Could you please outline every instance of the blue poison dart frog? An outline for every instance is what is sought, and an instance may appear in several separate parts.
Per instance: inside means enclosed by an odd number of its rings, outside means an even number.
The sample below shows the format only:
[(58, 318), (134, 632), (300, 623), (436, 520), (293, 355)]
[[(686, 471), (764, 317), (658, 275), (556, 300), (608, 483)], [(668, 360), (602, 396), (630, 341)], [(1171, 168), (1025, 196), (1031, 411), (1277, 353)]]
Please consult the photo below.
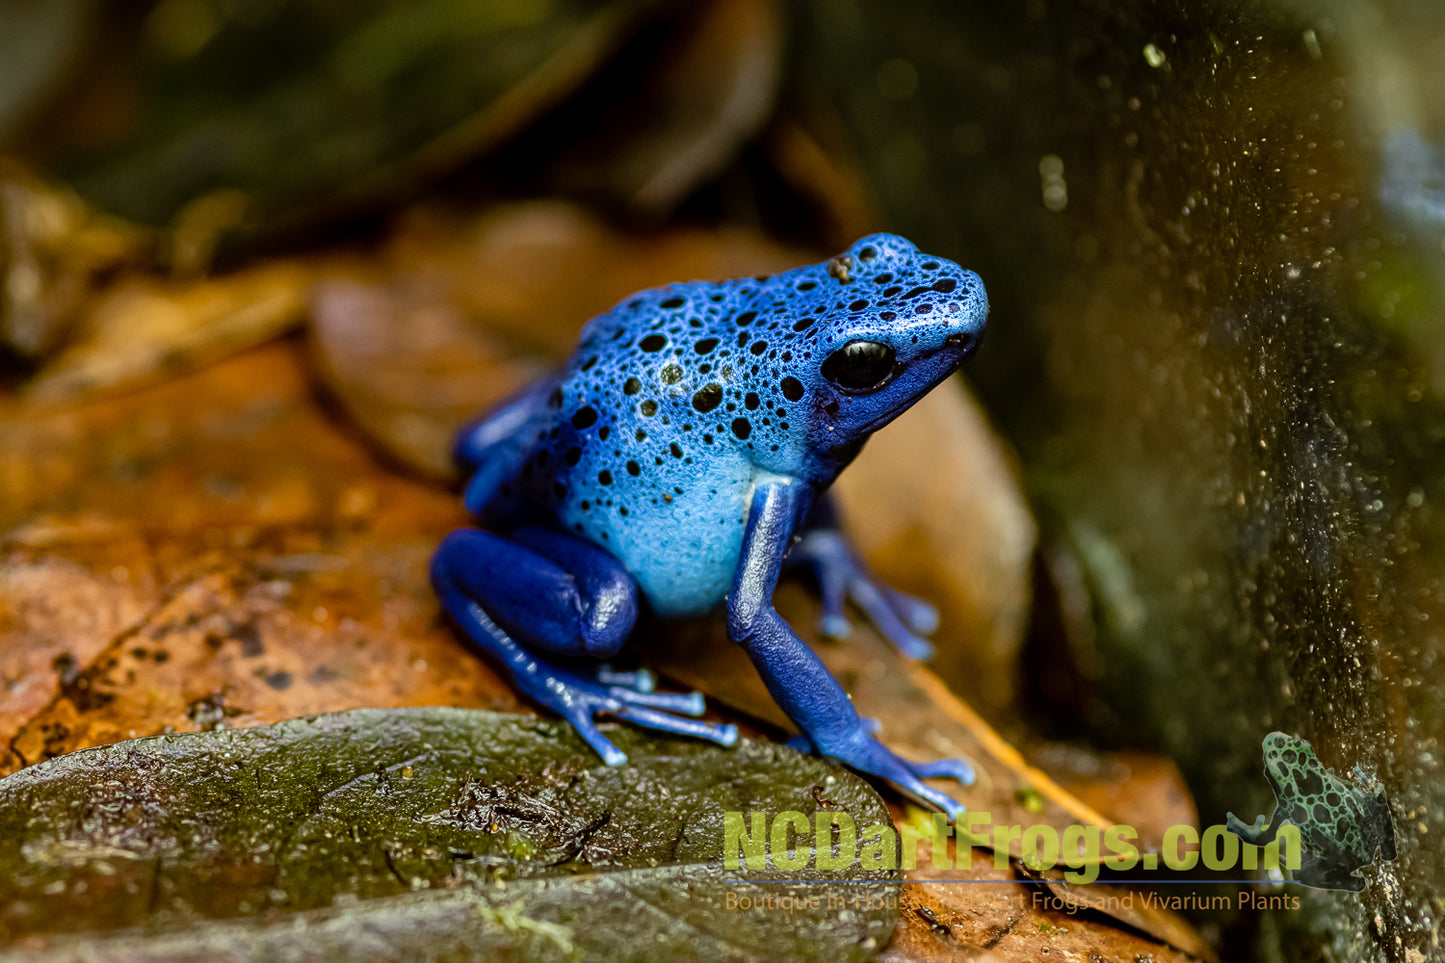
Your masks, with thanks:
[(1356, 767), (1357, 787), (1321, 765), (1309, 742), (1279, 731), (1268, 733), (1263, 742), (1265, 773), (1277, 799), (1272, 818), (1258, 817), (1253, 825), (1246, 825), (1231, 812), (1227, 814), (1226, 828), (1251, 844), (1264, 846), (1274, 841), (1280, 827), (1287, 822), (1299, 828), (1302, 853), (1300, 865), (1293, 878), (1301, 884), (1316, 888), (1358, 891), (1365, 886), (1358, 870), (1372, 863), (1378, 851), (1388, 862), (1396, 857), (1394, 832), (1388, 801), (1382, 788)]
[(660, 617), (692, 616), (724, 604), (730, 636), (746, 650), (776, 702), (803, 732), (795, 742), (955, 815), (964, 807), (923, 780), (942, 777), (971, 784), (974, 772), (964, 760), (911, 763), (882, 746), (819, 659), (772, 607), (774, 589), (784, 566), (810, 567), (821, 585), (825, 634), (845, 635), (844, 600), (850, 598), (901, 651), (916, 659), (930, 656), (936, 609), (876, 582), (841, 534), (825, 491), (870, 437), (956, 370), (979, 342), (988, 307), (979, 276), (893, 235), (877, 234), (824, 263), (768, 277), (674, 284), (634, 295), (585, 326), (576, 351), (561, 371), (532, 385), (462, 431), (454, 453), (469, 475), (465, 504), (487, 530), (459, 529), (445, 538), (432, 563), (431, 576), (444, 608), (470, 638), (504, 667), (522, 693), (568, 720), (609, 765), (627, 757), (599, 732), (593, 717), (604, 713), (648, 728), (734, 745), (737, 728), (701, 721), (702, 695), (655, 692), (650, 672), (618, 672), (580, 660), (613, 657), (627, 639), (644, 601)]

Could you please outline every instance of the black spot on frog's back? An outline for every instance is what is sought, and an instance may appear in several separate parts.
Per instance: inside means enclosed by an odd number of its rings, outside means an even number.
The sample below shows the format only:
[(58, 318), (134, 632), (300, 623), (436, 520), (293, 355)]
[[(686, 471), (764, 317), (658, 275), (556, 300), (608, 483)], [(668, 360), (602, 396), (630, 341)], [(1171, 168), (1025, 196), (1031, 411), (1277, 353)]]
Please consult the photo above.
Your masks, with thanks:
[(1324, 790), (1324, 783), (1320, 773), (1315, 768), (1303, 767), (1295, 771), (1294, 778), (1295, 789), (1298, 793), (1307, 797), (1319, 796)]
[(712, 411), (721, 403), (723, 397), (722, 386), (716, 383), (709, 383), (694, 394), (692, 401), (693, 408), (700, 413), (706, 413)]

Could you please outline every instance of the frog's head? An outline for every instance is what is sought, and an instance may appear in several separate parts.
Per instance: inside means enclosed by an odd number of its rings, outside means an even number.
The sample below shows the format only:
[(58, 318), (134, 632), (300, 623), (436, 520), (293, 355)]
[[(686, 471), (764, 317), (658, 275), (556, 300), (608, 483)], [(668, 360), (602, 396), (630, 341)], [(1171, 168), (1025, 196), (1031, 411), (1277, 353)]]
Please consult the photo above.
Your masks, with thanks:
[(1268, 733), (1263, 741), (1264, 767), (1266, 776), (1275, 791), (1277, 798), (1296, 795), (1298, 791), (1296, 784), (1306, 774), (1310, 775), (1322, 769), (1309, 742), (1279, 731)]
[(805, 387), (811, 412), (808, 446), (822, 473), (840, 469), (870, 434), (890, 422), (957, 369), (976, 346), (983, 331), (988, 308), (986, 295), (979, 276), (949, 261), (923, 254), (912, 243), (893, 235), (879, 234), (861, 239), (844, 254), (820, 267), (836, 285), (836, 295), (829, 298), (819, 323), (809, 332), (811, 347)]
[(716, 443), (742, 449), (758, 467), (822, 484), (832, 481), (868, 437), (958, 368), (977, 343), (987, 314), (987, 299), (978, 276), (945, 259), (930, 257), (902, 238), (879, 233), (865, 238), (829, 261), (769, 276), (676, 284), (635, 295), (588, 325), (574, 359), (574, 375), (585, 378), (577, 404), (612, 391), (615, 405), (678, 430), (673, 456), (686, 460)]

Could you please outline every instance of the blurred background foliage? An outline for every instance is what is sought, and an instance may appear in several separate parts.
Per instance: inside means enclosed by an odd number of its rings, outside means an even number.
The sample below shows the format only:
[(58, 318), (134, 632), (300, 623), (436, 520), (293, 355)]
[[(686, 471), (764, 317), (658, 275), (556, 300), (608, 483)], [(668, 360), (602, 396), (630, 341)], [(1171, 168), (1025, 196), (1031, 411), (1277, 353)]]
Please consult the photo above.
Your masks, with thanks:
[[(872, 229), (893, 229), (982, 273), (992, 298), (990, 337), (969, 374), (996, 424), (1014, 446), (1041, 532), (1029, 634), (1016, 679), (1001, 681), (964, 657), (941, 669), (1001, 726), (1017, 725), (1018, 712), (1055, 735), (1167, 750), (1184, 766), (1205, 824), (1270, 809), (1259, 740), (1276, 728), (1308, 738), (1327, 765), (1376, 773), (1391, 795), (1401, 857), (1372, 871), (1363, 897), (1306, 891), (1302, 913), (1242, 914), (1213, 921), (1229, 945), (1260, 959), (1438, 959), (1445, 879), (1441, 618), (1445, 618), (1445, 348), (1445, 9), (1430, 0), (1317, 0), (964, 4), (927, 0), (613, 0), (158, 0), (0, 0), (0, 324), (6, 393), (54, 403), (198, 363), (303, 325), (311, 312), (310, 270), (275, 259), (300, 252), (332, 261), (375, 246), (425, 216), (463, 221), (520, 198), (561, 198), (640, 236), (663, 226), (761, 230), (785, 247), (827, 252)], [(147, 321), (187, 297), (173, 324)]]

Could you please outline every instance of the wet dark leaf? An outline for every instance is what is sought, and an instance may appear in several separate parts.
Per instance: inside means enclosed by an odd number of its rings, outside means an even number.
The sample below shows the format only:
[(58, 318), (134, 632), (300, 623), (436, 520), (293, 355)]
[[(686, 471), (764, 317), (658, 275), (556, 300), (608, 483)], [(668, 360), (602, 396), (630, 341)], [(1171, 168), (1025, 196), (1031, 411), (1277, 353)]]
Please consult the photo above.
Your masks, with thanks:
[(557, 159), (551, 180), (565, 192), (581, 190), (600, 193), (651, 220), (670, 214), (697, 186), (726, 169), (743, 143), (758, 132), (771, 112), (781, 75), (784, 38), (782, 5), (773, 0), (710, 0), (674, 32), (657, 64), (637, 85), (633, 95), (613, 101), (605, 111), (588, 119), (584, 136)]
[(55, 0), (45, 3), (6, 3), (0, 6), (0, 144), (10, 144), (53, 95), (57, 84), (81, 62), (81, 39), (93, 28), (98, 5), (91, 0)]
[[(563, 724), (461, 709), (356, 710), (248, 729), (154, 737), (78, 752), (8, 776), (0, 790), (0, 933), (52, 958), (247, 959), (489, 958), (505, 952), (527, 959), (566, 959), (578, 954), (615, 959), (863, 959), (885, 942), (894, 922), (889, 881), (847, 888), (882, 896), (877, 909), (747, 913), (728, 905), (728, 891), (755, 896), (809, 888), (733, 881), (721, 861), (724, 811), (845, 810), (861, 825), (889, 822), (886, 808), (864, 783), (835, 768), (774, 745), (746, 742), (735, 750), (641, 736), (626, 726), (609, 733), (632, 757), (627, 767), (607, 768)], [(768, 878), (810, 879), (862, 877), (856, 866), (834, 877), (766, 870)]]
[(159, 5), (145, 23), (136, 84), (146, 120), (108, 149), (68, 161), (67, 170), (82, 194), (107, 210), (150, 224), (201, 222), (201, 234), (290, 234), (380, 208), (412, 194), (508, 139), (581, 84), (663, 0), (460, 3), (445, 1), (352, 4), (279, 2), (258, 9), (173, 0)]

